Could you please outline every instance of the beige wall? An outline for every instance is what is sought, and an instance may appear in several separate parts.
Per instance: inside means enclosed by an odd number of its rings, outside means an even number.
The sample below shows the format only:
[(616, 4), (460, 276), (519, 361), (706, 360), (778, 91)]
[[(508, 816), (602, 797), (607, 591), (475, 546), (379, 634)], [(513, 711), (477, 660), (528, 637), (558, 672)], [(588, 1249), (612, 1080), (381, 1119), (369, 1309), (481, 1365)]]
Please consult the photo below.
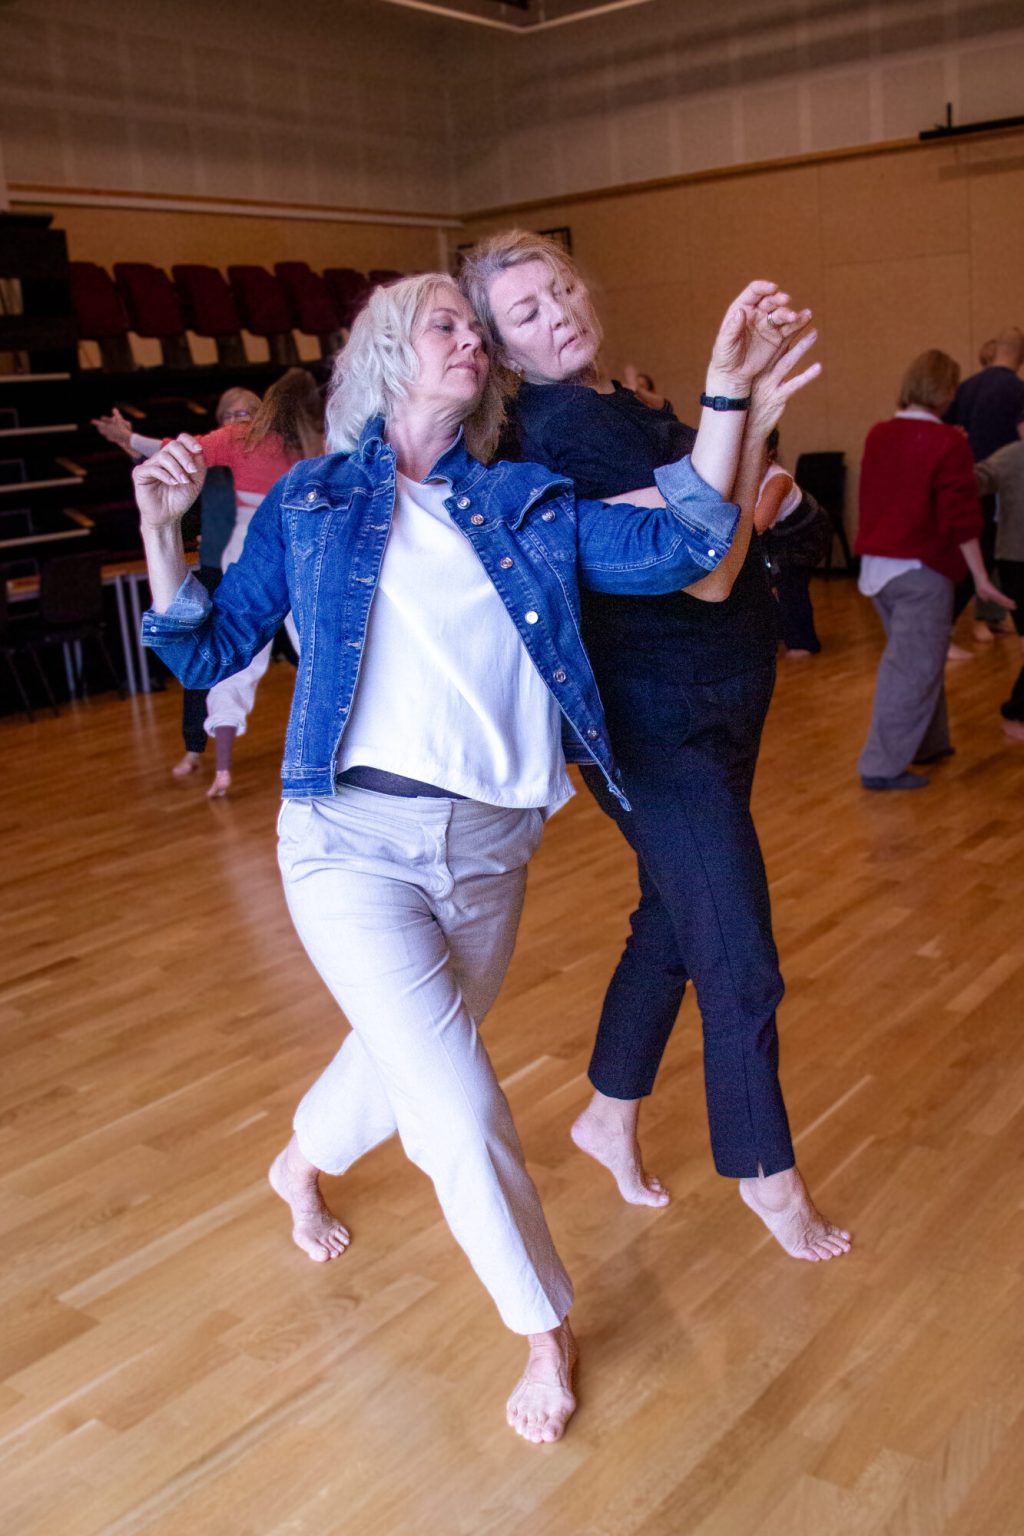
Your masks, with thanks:
[(790, 464), (804, 450), (842, 449), (850, 470), (849, 516), (855, 517), (858, 462), (867, 428), (892, 410), (900, 374), (913, 356), (928, 346), (944, 348), (972, 373), (980, 344), (1006, 322), (1024, 323), (1024, 131), (973, 142), (918, 147), (682, 183), (659, 190), (606, 195), (469, 221), (459, 242), (512, 223), (535, 229), (569, 225), (576, 256), (593, 281), (606, 331), (606, 354), (614, 373), (630, 360), (650, 371), (685, 419), (693, 420), (713, 331), (727, 302), (751, 276), (773, 276), (813, 309), (821, 334), (822, 379), (795, 400), (781, 424), (783, 459)]
[(739, 164), (909, 137), (943, 120), (948, 100), (958, 123), (1021, 114), (1024, 71), (1024, 5), (1018, 0), (735, 0), (715, 5), (703, 0), (653, 0), (647, 4), (551, 31), (511, 38), (466, 28), (470, 40), (459, 56), (462, 131), (454, 145), (460, 207), (483, 208)]
[(456, 206), (445, 95), (438, 87), (442, 51), (450, 46), (454, 24), (369, 0), (307, 0), (292, 8), (242, 0), (89, 0), (9, 0), (0, 7), (0, 135), (4, 139), (9, 182), (73, 188), (96, 188), (444, 213)]

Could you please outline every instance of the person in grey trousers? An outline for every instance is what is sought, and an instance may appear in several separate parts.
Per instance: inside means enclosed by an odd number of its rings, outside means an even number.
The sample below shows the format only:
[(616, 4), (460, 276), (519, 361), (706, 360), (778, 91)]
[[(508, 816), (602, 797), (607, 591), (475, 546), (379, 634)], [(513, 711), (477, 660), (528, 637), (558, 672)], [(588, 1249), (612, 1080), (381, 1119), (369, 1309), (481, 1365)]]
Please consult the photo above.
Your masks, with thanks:
[(953, 358), (932, 348), (914, 360), (903, 377), (896, 416), (873, 426), (866, 441), (860, 479), (860, 522), (856, 547), (861, 556), (860, 591), (871, 598), (883, 624), (887, 643), (880, 662), (870, 730), (858, 764), (862, 787), (872, 791), (922, 789), (929, 777), (910, 770), (909, 764), (932, 764), (952, 754), (944, 686), (944, 668), (952, 616), (954, 585), (971, 571), (978, 597), (1015, 608), (988, 577), (979, 546), (982, 518), (969, 444), (963, 431), (940, 420), (955, 395), (961, 369)]

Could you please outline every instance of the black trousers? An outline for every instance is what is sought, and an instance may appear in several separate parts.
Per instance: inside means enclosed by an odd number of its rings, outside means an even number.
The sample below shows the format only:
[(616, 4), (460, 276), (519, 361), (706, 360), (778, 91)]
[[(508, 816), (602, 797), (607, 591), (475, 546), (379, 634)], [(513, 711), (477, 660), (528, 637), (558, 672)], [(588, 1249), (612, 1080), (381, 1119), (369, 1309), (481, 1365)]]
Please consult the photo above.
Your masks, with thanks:
[[(200, 754), (205, 751), (207, 740), (205, 729), (207, 690), (184, 689), (183, 693), (182, 712), (182, 733), (185, 751)], [(222, 573), (219, 567), (199, 566), (194, 573), (211, 595), (221, 581)]]
[(774, 663), (712, 684), (598, 673), (630, 812), (623, 812), (595, 768), (582, 771), (589, 790), (628, 840), (638, 857), (641, 899), (631, 918), (631, 934), (606, 994), (589, 1072), (594, 1088), (611, 1097), (631, 1099), (650, 1093), (689, 978), (695, 985), (703, 1023), (705, 1085), (713, 1158), (719, 1174), (734, 1178), (776, 1173), (795, 1164), (779, 1076), (775, 1011), (784, 991), (771, 926), (769, 894), (760, 847), (750, 812), (750, 797), (761, 733), (774, 683)]
[(806, 650), (814, 654), (820, 653), (821, 646), (815, 627), (813, 606), (810, 593), (811, 570), (805, 567), (782, 567), (775, 579), (778, 627), (781, 640), (788, 650)]

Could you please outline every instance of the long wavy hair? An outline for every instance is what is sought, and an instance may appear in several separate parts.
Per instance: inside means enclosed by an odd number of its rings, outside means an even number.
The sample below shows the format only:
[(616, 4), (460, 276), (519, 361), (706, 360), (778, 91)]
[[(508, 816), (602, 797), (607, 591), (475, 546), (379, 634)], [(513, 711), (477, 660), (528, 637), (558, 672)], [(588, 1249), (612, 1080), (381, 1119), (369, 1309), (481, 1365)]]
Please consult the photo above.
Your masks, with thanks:
[(245, 439), (245, 448), (252, 451), (270, 434), (278, 434), (287, 449), (298, 452), (301, 458), (315, 458), (323, 453), (324, 410), (320, 392), (312, 375), (302, 368), (291, 368), (269, 388), (252, 417)]
[(545, 263), (561, 290), (565, 306), (575, 325), (587, 327), (595, 340), (595, 372), (603, 337), (603, 332), (583, 275), (571, 257), (558, 243), (548, 237), (529, 231), (510, 229), (486, 237), (464, 255), (458, 278), (459, 285), (484, 328), (485, 337), (501, 369), (508, 375), (510, 371), (501, 334), (490, 299), (490, 288), (495, 278), (511, 267), (537, 261)]
[[(381, 415), (389, 421), (396, 403), (406, 397), (409, 385), (418, 375), (419, 361), (412, 341), (416, 328), (440, 288), (459, 292), (455, 281), (445, 273), (430, 272), (377, 288), (353, 323), (348, 342), (336, 359), (326, 411), (327, 445), (330, 452), (353, 450), (367, 421)], [(494, 454), (505, 416), (503, 388), (491, 367), (481, 399), (463, 423), (467, 448), (477, 458), (487, 463)]]

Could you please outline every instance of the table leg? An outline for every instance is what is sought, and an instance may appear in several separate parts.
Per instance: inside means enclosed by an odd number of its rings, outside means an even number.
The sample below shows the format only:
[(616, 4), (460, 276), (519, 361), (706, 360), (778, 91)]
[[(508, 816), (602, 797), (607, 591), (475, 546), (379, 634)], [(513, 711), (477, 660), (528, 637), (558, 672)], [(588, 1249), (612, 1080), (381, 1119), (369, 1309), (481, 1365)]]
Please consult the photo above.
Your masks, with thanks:
[(113, 582), (117, 605), (119, 626), (126, 671), (126, 678), (128, 693), (133, 695), (140, 691), (138, 687), (134, 662), (135, 647), (128, 620), (124, 589), (124, 577), (116, 576)]
[(127, 577), (134, 639), (139, 677), (139, 691), (145, 693), (153, 692), (150, 677), (147, 650), (142, 641), (141, 608), (139, 597), (139, 582), (148, 580), (147, 575), (131, 573)]

